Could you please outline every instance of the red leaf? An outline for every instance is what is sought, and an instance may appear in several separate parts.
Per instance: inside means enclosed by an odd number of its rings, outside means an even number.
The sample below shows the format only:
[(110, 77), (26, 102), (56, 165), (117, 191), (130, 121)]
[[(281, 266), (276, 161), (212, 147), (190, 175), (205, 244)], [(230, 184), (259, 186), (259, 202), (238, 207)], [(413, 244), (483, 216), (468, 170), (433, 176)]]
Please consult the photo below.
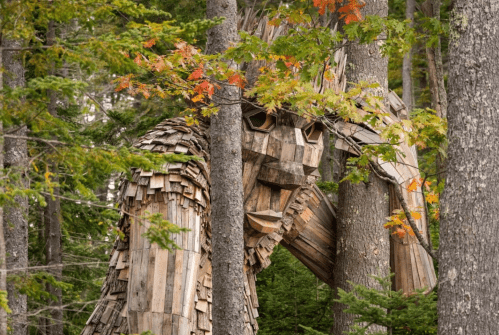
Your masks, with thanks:
[(228, 80), (229, 84), (234, 85), (234, 84), (240, 88), (243, 89), (245, 85), (244, 79), (239, 73), (235, 73), (229, 77)]
[(201, 78), (203, 74), (203, 67), (201, 64), (193, 73), (192, 72), (188, 78), (188, 80), (197, 80)]
[(202, 93), (205, 92), (206, 92), (211, 99), (212, 94), (213, 96), (214, 90), (214, 86), (210, 83), (207, 81), (203, 81), (203, 82), (195, 87), (194, 90), (196, 92), (200, 95), (204, 94)]
[(142, 60), (140, 54), (139, 54), (135, 57), (134, 62), (135, 63), (140, 66), (142, 64)]
[(143, 46), (146, 48), (151, 48), (154, 44), (155, 46), (156, 40), (157, 39), (153, 38), (145, 42), (143, 42)]

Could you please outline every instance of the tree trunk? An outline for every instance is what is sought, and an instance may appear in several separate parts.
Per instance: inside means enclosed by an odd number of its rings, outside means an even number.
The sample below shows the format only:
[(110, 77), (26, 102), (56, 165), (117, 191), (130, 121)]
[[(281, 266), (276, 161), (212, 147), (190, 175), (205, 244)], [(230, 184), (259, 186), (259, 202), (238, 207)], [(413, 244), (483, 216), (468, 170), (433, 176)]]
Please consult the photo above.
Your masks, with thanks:
[[(56, 280), (61, 280), (62, 276), (61, 217), (60, 198), (59, 200), (60, 190), (58, 186), (53, 189), (53, 197), (49, 195), (45, 197), (47, 204), (44, 212), (44, 216), (46, 243), (46, 264), (52, 266), (49, 270)], [(51, 319), (47, 321), (46, 335), (63, 335), (63, 327), (62, 290), (49, 284), (46, 290), (58, 300), (49, 302)], [(48, 93), (49, 98), (48, 111), (52, 117), (57, 117), (57, 101), (56, 92), (49, 90)], [(54, 21), (50, 21), (48, 26), (47, 35), (47, 45), (50, 46), (55, 43), (56, 34)], [(53, 174), (52, 182), (59, 183), (57, 163), (53, 161), (49, 161), (51, 171)], [(50, 64), (51, 68), (48, 75), (56, 75), (55, 64)]]
[[(3, 207), (0, 206), (0, 292), (7, 292), (7, 285), (6, 262), (6, 255), (5, 242), (3, 220)], [(4, 147), (3, 128), (3, 124), (4, 123), (0, 122), (0, 177), (4, 177), (2, 172), (4, 167)], [(7, 313), (5, 308), (0, 307), (0, 335), (7, 335)], [(2, 73), (0, 73), (0, 91), (3, 87)], [(4, 67), (3, 66), (2, 59), (2, 53), (0, 49), (0, 68)], [(3, 192), (3, 188), (0, 188), (0, 192)]]
[[(382, 227), (386, 217), (389, 216), (388, 185), (372, 173), (368, 184), (361, 183), (356, 185), (346, 182), (340, 183), (339, 190), (337, 233), (337, 245), (334, 283), (336, 288), (340, 288), (348, 291), (351, 287), (347, 280), (370, 287), (381, 287), (370, 275), (387, 276), (390, 270), (390, 259), (389, 232)], [(360, 45), (353, 42), (347, 49), (349, 64), (347, 68), (347, 77), (350, 82), (358, 82), (362, 80), (370, 82), (378, 82), (380, 86), (371, 93), (387, 98), (388, 91), (388, 59), (381, 56), (378, 42), (368, 45)], [(343, 312), (345, 306), (337, 303), (333, 305), (334, 323), (332, 330), (334, 335), (342, 335), (352, 324), (354, 316)], [(388, 12), (388, 0), (368, 1), (362, 11), (363, 15), (375, 15), (386, 16)], [(383, 328), (372, 326), (368, 331), (387, 331)], [(342, 153), (341, 164), (345, 165), (348, 154)]]
[[(240, 93), (238, 88), (224, 84), (214, 95), (213, 101), (221, 106), (218, 114), (211, 119), (211, 183), (213, 248), (213, 334), (244, 334), (244, 276), (243, 269), (244, 253), (243, 230), (243, 198), (242, 175), (241, 129), (242, 113), (240, 104), (227, 104), (227, 100), (238, 100)], [(237, 5), (235, 0), (208, 0), (207, 5), (207, 18), (225, 17), (224, 22), (208, 31), (207, 53), (211, 54), (223, 52), (237, 39)]]
[[(405, 56), (403, 60), (403, 68), (402, 72), (403, 86), (403, 96), (402, 98), (406, 106), (409, 113), (411, 112), (414, 107), (414, 101), (412, 79), (412, 61), (413, 47)], [(411, 27), (415, 25), (414, 24), (415, 0), (406, 0), (406, 19), (412, 20)]]
[[(24, 196), (15, 196), (15, 205), (5, 207), (3, 219), (5, 238), (6, 242), (7, 264), (7, 269), (24, 268), (28, 267), (28, 224), (27, 220), (28, 208), (28, 199)], [(11, 186), (23, 189), (28, 187), (26, 177), (28, 160), (26, 140), (9, 138), (4, 140), (4, 166), (13, 172), (20, 175), (19, 183)], [(27, 296), (19, 294), (13, 284), (7, 284), (8, 292), (9, 306), (12, 311), (11, 317), (12, 321), (12, 335), (27, 335)], [(15, 88), (24, 85), (24, 69), (18, 52), (12, 51), (3, 51), (3, 64), (5, 71), (3, 75), (3, 87)], [(2, 44), (4, 48), (20, 48), (22, 44), (18, 41), (12, 40), (3, 40)], [(22, 136), (26, 136), (28, 130), (24, 125), (10, 130), (13, 135)]]
[[(443, 64), (441, 49), (441, 41), (439, 36), (437, 44), (435, 47), (428, 47), (426, 51), (428, 60), (428, 71), (431, 99), (431, 107), (437, 112), (437, 116), (445, 119), (447, 116), (448, 102), (444, 79)], [(425, 15), (440, 20), (440, 14), (441, 0), (427, 0), (422, 5), (422, 9)], [(437, 176), (438, 183), (445, 178), (446, 160), (444, 156), (439, 153), (436, 158)]]
[(456, 0), (451, 22), (451, 30), (449, 74), (449, 94), (450, 100), (448, 117), (449, 137), (447, 183), (442, 197), (440, 230), (438, 311), (439, 315), (438, 334), (445, 335), (498, 334), (499, 330), (497, 314), (499, 306), (497, 295), (499, 288), (499, 253), (498, 249), (499, 213), (499, 199), (496, 185), (499, 178), (499, 159), (497, 148), (499, 141), (499, 124), (498, 113), (499, 97), (496, 93), (499, 89), (499, 65), (497, 61), (499, 54), (499, 8), (497, 0), (487, 0), (476, 2)]

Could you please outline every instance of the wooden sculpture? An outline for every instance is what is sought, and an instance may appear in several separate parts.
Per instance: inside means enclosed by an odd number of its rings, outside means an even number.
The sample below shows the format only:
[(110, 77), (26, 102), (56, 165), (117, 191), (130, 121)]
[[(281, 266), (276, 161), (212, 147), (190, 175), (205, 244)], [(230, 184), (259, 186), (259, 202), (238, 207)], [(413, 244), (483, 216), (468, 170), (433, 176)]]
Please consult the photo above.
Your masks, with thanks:
[[(121, 182), (119, 203), (123, 213), (118, 225), (125, 237), (116, 241), (110, 257), (109, 270), (103, 285), (101, 298), (81, 335), (97, 335), (130, 334), (150, 330), (157, 335), (211, 334), (211, 310), (212, 292), (211, 257), (209, 125), (188, 126), (181, 117), (162, 122), (138, 141), (136, 147), (158, 153), (181, 153), (198, 156), (204, 160), (169, 164), (161, 172), (133, 169), (133, 179)], [(245, 335), (257, 333), (258, 301), (255, 282), (257, 274), (270, 264), (269, 257), (277, 244), (281, 243), (323, 281), (332, 285), (335, 250), (335, 209), (315, 185), (322, 149), (322, 135), (324, 124), (282, 111), (271, 115), (247, 102), (243, 107), (243, 166), (245, 250)], [(432, 288), (435, 284), (435, 274), (429, 257), (413, 237), (408, 236), (401, 240), (393, 237), (392, 250), (392, 269), (396, 274), (395, 289), (409, 293), (417, 288)], [(148, 222), (137, 223), (147, 213), (163, 213), (164, 218), (191, 231), (174, 236), (176, 243), (183, 249), (170, 252), (148, 242), (142, 235), (149, 226)], [(398, 180), (403, 190), (410, 180), (419, 177), (415, 149), (401, 146), (406, 157), (399, 156), (401, 164), (383, 163), (383, 168)], [(252, 12), (247, 12), (240, 26), (267, 41), (272, 40), (286, 28), (267, 25), (266, 17), (257, 22)], [(367, 127), (338, 121), (332, 125), (341, 133), (355, 139), (358, 144), (380, 142), (378, 135)], [(335, 56), (338, 66), (335, 70), (335, 81), (328, 83), (338, 90), (344, 90), (346, 83), (344, 76), (345, 55), (339, 50)], [(402, 115), (404, 110), (400, 100), (392, 95), (390, 117), (386, 117), (386, 123), (399, 121), (394, 113)], [(414, 205), (422, 205), (422, 194), (405, 192), (405, 199)], [(352, 151), (347, 142), (339, 140), (336, 144), (339, 149)], [(417, 224), (426, 232), (424, 217)], [(391, 194), (392, 210), (399, 205)]]

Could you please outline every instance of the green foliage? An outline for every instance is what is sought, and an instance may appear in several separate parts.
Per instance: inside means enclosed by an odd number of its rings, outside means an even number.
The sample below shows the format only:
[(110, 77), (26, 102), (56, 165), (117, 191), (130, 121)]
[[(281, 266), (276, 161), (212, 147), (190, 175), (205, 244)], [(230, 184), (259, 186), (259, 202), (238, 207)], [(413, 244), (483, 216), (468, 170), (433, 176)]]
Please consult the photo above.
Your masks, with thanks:
[(45, 291), (45, 287), (49, 284), (53, 287), (64, 290), (68, 290), (72, 289), (72, 285), (55, 279), (54, 276), (47, 272), (38, 272), (19, 275), (12, 275), (8, 276), (7, 281), (13, 283), (16, 289), (20, 294), (24, 294), (36, 301), (42, 302), (48, 299), (56, 301), (56, 297)]
[(326, 194), (330, 193), (334, 193), (337, 194), (338, 192), (339, 184), (334, 182), (326, 181), (317, 181), (316, 184), (322, 192), (326, 193)]
[(172, 234), (178, 234), (182, 232), (187, 232), (191, 230), (182, 226), (182, 228), (164, 219), (162, 213), (157, 213), (151, 214), (147, 212), (145, 216), (139, 219), (139, 224), (147, 226), (147, 231), (141, 235), (146, 238), (151, 244), (156, 243), (160, 248), (169, 250), (170, 252), (174, 251), (171, 249), (181, 249), (176, 243), (176, 239), (172, 238)]
[(1, 290), (0, 291), (0, 308), (4, 309), (7, 314), (9, 314), (13, 311), (9, 308), (8, 303), (8, 295), (7, 291)]
[(271, 256), (272, 264), (258, 275), (257, 290), (259, 301), (259, 334), (268, 335), (279, 335), (304, 333), (300, 325), (307, 326), (327, 333), (332, 324), (330, 314), (333, 295), (328, 285), (322, 282), (288, 251), (279, 244)]
[(408, 296), (402, 293), (402, 291), (396, 292), (391, 290), (391, 276), (384, 278), (374, 277), (383, 288), (379, 290), (351, 283), (353, 288), (350, 292), (346, 292), (340, 289), (337, 291), (340, 297), (336, 302), (343, 304), (347, 306), (346, 313), (355, 315), (355, 323), (348, 334), (353, 335), (362, 335), (367, 334), (367, 328), (373, 324), (387, 327), (392, 332), (377, 332), (374, 334), (381, 335), (394, 334), (398, 335), (413, 334), (429, 335), (430, 334), (437, 334), (437, 321), (436, 294), (432, 292), (425, 294), (423, 290), (418, 290), (413, 294)]

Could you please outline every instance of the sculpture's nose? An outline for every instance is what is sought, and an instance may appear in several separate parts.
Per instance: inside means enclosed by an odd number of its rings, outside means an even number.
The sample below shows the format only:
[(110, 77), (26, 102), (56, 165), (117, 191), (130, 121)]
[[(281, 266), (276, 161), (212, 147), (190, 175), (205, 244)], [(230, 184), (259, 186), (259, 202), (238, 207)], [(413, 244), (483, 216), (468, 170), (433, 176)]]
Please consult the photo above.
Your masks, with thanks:
[(264, 183), (278, 186), (284, 189), (294, 189), (302, 185), (305, 181), (306, 177), (304, 171), (302, 162), (286, 161), (275, 161), (263, 164), (259, 172), (257, 179)]

